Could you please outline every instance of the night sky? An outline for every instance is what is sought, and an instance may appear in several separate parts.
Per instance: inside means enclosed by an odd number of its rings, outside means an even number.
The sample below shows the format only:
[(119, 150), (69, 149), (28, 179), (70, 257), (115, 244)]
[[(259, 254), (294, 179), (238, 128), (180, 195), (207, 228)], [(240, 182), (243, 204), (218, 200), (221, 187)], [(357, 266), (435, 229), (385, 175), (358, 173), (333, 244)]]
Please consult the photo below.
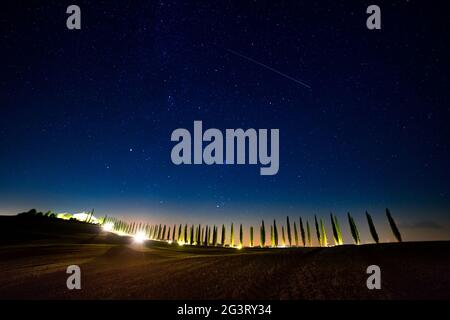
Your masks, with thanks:
[[(450, 238), (450, 149), (449, 13), (439, 2), (413, 1), (377, 1), (382, 13), (382, 30), (366, 29), (366, 9), (373, 1), (198, 1), (115, 1), (7, 1), (1, 3), (0, 24), (0, 214), (10, 214), (29, 209), (77, 212), (94, 208), (99, 215), (107, 214), (146, 221), (192, 223), (241, 223), (258, 225), (261, 219), (284, 219), (288, 213), (293, 220), (301, 215), (310, 219), (316, 214), (328, 218), (330, 210), (343, 220), (350, 210), (361, 225), (365, 225), (364, 211), (368, 209), (381, 229), (386, 226), (384, 208), (389, 206), (407, 240)], [(260, 176), (259, 165), (174, 166), (170, 160), (172, 130), (184, 127), (193, 132), (193, 120), (203, 120), (203, 128), (278, 128), (280, 132), (280, 169), (276, 176)], [(71, 3), (81, 6), (81, 30), (66, 29), (66, 9)], [(386, 239), (393, 236), (387, 231), (380, 232)]]

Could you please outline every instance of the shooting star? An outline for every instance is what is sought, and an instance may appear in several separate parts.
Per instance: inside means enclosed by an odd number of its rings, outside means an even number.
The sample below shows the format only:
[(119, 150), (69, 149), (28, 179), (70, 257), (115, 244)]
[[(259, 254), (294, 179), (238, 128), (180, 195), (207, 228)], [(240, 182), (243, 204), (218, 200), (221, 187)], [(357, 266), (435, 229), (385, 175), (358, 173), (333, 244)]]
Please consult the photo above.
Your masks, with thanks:
[(247, 60), (265, 68), (273, 72), (277, 73), (277, 74), (297, 83), (311, 90), (311, 86), (303, 82), (283, 73), (273, 68), (253, 59), (233, 50), (224, 48), (226, 51), (232, 54)]

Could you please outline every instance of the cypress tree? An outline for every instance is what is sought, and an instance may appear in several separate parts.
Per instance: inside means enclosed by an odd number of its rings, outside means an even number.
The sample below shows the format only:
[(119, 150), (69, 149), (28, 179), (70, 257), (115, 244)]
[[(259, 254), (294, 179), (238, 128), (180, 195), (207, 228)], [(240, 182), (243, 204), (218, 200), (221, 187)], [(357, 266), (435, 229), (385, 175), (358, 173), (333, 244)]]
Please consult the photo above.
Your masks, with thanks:
[(243, 244), (243, 229), (242, 224), (240, 224), (239, 239), (239, 247), (242, 248)]
[(337, 216), (334, 216), (334, 221), (338, 237), (338, 244), (341, 245), (343, 244), (343, 240), (341, 231), (338, 221)]
[(191, 225), (190, 230), (190, 235), (189, 244), (192, 245), (194, 244), (194, 227), (195, 226)]
[(172, 232), (172, 241), (175, 242), (176, 227), (176, 225), (174, 224)]
[(315, 222), (316, 233), (319, 245), (320, 247), (322, 244), (321, 235), (319, 229), (319, 225), (317, 220), (316, 215), (314, 216)]
[(160, 240), (161, 240), (162, 234), (162, 226), (160, 223), (158, 231), (158, 235), (157, 239)]
[(253, 239), (253, 226), (250, 226), (250, 247), (253, 247), (254, 244)]
[(274, 223), (273, 227), (274, 231), (274, 237), (275, 247), (278, 247), (278, 230), (276, 225), (276, 221), (274, 218)]
[(171, 227), (170, 226), (168, 227), (167, 238), (165, 239), (170, 240), (171, 231)]
[(222, 229), (221, 244), (223, 246), (225, 246), (226, 236), (226, 231), (225, 226), (226, 225), (222, 224)]
[(210, 226), (208, 229), (208, 245), (212, 245), (212, 230)]
[(370, 214), (367, 211), (365, 212), (369, 227), (370, 232), (373, 239), (375, 243), (379, 244), (379, 238), (374, 224), (372, 218)]
[(234, 225), (232, 222), (231, 227), (231, 231), (230, 246), (233, 247), (234, 247)]
[(166, 225), (164, 225), (162, 235), (162, 240), (165, 240), (166, 234)]
[(274, 235), (273, 230), (273, 226), (271, 225), (270, 233), (271, 235), (271, 247), (274, 247), (275, 245)]
[(199, 224), (197, 228), (198, 228), (197, 235), (197, 241), (196, 239), (197, 245), (201, 245), (201, 225)]
[(284, 230), (284, 226), (282, 226), (282, 245), (283, 247), (286, 246), (285, 234)]
[(262, 222), (260, 230), (260, 245), (261, 247), (265, 247), (266, 245), (266, 234), (264, 220), (262, 220)]
[(305, 236), (305, 232), (303, 222), (301, 216), (300, 218), (300, 227), (301, 237), (303, 245), (304, 246), (306, 246)]
[(296, 223), (294, 220), (294, 235), (295, 245), (298, 246), (299, 246), (298, 232), (297, 230)]
[(333, 234), (333, 238), (335, 245), (338, 245), (339, 243), (339, 237), (337, 232), (337, 228), (336, 227), (334, 218), (332, 214), (333, 213), (330, 213), (330, 217), (331, 221)]
[(322, 219), (320, 219), (321, 231), (322, 238), (321, 236), (322, 242), (322, 246), (328, 247), (326, 246), (328, 246), (326, 230), (325, 229)]
[(386, 215), (388, 219), (390, 226), (394, 235), (398, 242), (402, 242), (402, 238), (399, 230), (388, 208), (386, 208)]
[(356, 244), (358, 245), (360, 242), (359, 233), (357, 229), (357, 227), (352, 217), (348, 211), (348, 219), (351, 231), (352, 236), (355, 243)]
[(183, 225), (179, 224), (178, 233), (178, 240), (176, 241), (181, 242), (182, 240), (182, 226)]
[(287, 224), (286, 228), (288, 241), (289, 242), (289, 246), (292, 246), (291, 230), (290, 225), (289, 216), (287, 216)]
[(309, 223), (308, 219), (306, 224), (307, 228), (307, 234), (308, 244), (311, 248), (312, 244), (311, 234), (310, 229)]
[(208, 246), (208, 232), (209, 226), (207, 225), (205, 226), (204, 239), (204, 245), (207, 246)]

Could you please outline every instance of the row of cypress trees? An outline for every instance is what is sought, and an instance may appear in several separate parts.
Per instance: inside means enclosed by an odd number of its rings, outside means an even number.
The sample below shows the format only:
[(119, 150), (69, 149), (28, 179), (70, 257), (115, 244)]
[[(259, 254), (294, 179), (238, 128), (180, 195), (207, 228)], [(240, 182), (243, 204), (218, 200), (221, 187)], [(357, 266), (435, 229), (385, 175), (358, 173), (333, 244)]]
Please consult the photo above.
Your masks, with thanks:
[[(149, 239), (173, 242), (177, 242), (181, 244), (211, 246), (224, 246), (228, 243), (231, 247), (235, 247), (235, 242), (234, 223), (231, 223), (228, 242), (227, 237), (226, 225), (222, 224), (221, 231), (219, 236), (218, 226), (186, 225), (181, 224), (170, 226), (158, 224), (130, 223), (111, 217), (104, 217), (103, 223), (110, 222), (114, 224), (114, 231), (119, 233), (130, 234), (144, 233)], [(298, 227), (296, 222), (291, 224), (289, 216), (286, 217), (286, 226), (281, 226), (281, 239), (278, 235), (279, 230), (275, 219), (270, 227), (270, 242), (266, 242), (266, 232), (264, 219), (260, 226), (260, 247), (299, 246), (312, 246), (312, 239), (309, 221), (306, 219), (306, 225), (300, 216)], [(328, 246), (328, 240), (324, 221), (314, 216), (314, 223), (318, 245), (324, 247)], [(330, 213), (330, 218), (333, 236), (334, 245), (343, 245), (343, 240), (342, 234), (338, 220), (336, 216)], [(351, 214), (347, 212), (347, 217), (353, 242), (360, 245), (360, 235), (356, 224)], [(386, 211), (386, 215), (392, 231), (397, 241), (402, 242), (402, 237), (388, 208)], [(371, 215), (366, 211), (365, 213), (369, 228), (370, 233), (375, 243), (379, 243), (379, 237)], [(239, 225), (239, 241), (236, 247), (240, 248), (243, 247), (244, 230), (242, 224)], [(250, 225), (249, 238), (249, 247), (255, 246), (254, 237), (254, 228)]]

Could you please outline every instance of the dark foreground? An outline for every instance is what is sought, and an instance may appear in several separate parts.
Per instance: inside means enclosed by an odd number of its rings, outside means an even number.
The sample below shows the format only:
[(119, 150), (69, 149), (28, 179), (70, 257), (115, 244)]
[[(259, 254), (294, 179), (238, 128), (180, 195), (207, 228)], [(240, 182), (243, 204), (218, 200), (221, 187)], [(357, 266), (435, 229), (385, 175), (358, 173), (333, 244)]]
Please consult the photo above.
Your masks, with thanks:
[[(169, 245), (149, 241), (146, 245), (132, 244), (129, 238), (105, 233), (95, 226), (52, 219), (28, 219), (13, 217), (0, 217), (0, 225), (3, 231), (0, 236), (0, 298), (7, 299), (213, 299), (450, 299), (450, 242), (418, 242), (353, 246), (348, 245), (330, 248), (267, 249), (233, 249), (191, 248), (187, 246)], [(82, 290), (68, 290), (66, 286), (66, 267), (74, 264), (79, 265), (82, 273)], [(373, 264), (381, 267), (382, 290), (368, 290), (366, 286), (366, 267)]]

